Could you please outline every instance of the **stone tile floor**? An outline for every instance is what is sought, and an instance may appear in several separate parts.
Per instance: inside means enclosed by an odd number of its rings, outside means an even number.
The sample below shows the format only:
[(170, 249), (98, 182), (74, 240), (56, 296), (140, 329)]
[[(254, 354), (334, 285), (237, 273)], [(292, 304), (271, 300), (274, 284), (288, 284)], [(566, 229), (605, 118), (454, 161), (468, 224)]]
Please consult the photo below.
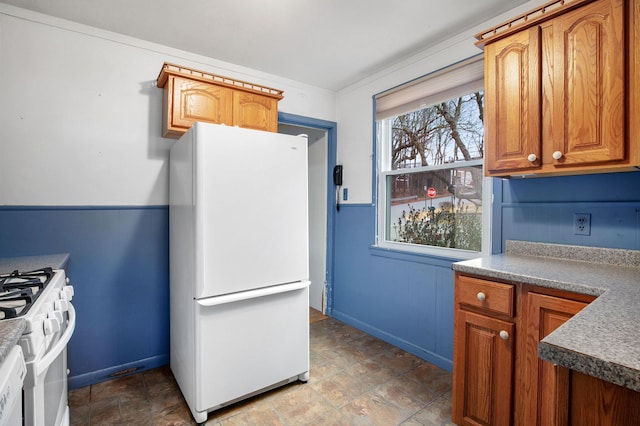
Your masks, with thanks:
[[(406, 425), (451, 425), (451, 374), (397, 348), (337, 320), (312, 314), (310, 324), (310, 379), (308, 383), (296, 382), (211, 413), (206, 424), (211, 426), (248, 425), (283, 425), (287, 426), (310, 425)], [(166, 366), (71, 391), (69, 395), (71, 425), (191, 425), (195, 424), (169, 368)]]

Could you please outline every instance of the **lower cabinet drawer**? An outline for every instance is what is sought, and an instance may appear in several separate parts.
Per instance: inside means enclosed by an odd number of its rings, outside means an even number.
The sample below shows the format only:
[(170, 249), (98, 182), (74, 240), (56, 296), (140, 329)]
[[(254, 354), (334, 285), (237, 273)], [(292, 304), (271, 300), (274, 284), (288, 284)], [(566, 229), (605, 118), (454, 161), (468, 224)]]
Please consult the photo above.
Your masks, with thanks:
[(514, 285), (494, 282), (476, 278), (460, 275), (456, 281), (456, 289), (455, 287), (456, 300), (458, 304), (476, 307), (494, 313), (503, 314), (512, 317), (514, 314)]

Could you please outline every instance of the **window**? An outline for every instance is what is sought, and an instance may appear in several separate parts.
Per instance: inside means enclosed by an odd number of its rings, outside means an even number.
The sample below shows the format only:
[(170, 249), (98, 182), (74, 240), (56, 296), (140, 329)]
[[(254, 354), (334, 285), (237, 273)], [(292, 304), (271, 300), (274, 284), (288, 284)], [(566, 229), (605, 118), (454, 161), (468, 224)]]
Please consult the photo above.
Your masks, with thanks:
[(484, 129), (483, 119), (484, 101), (482, 60), (475, 58), (376, 97), (376, 113), (378, 173), (378, 209), (377, 246), (462, 258), (475, 256), (488, 247), (489, 209), (490, 186), (483, 173)]

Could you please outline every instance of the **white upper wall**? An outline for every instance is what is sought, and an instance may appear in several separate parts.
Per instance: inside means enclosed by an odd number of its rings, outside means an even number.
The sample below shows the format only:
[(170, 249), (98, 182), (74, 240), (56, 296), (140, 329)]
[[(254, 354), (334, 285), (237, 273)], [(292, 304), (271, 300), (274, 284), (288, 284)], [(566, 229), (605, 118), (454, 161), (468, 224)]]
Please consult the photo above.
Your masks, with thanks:
[(543, 4), (547, 0), (532, 0), (524, 5), (429, 48), (356, 84), (350, 86), (337, 93), (338, 134), (337, 163), (344, 165), (343, 184), (348, 189), (349, 199), (344, 203), (372, 203), (372, 168), (374, 141), (374, 112), (373, 96), (380, 93), (470, 57), (482, 54), (481, 50), (475, 46), (475, 34)]
[(168, 62), (284, 90), (284, 99), (279, 102), (279, 111), (323, 120), (336, 121), (334, 92), (212, 59), (16, 8), (0, 3), (0, 147), (0, 205), (168, 205), (168, 151), (175, 140), (161, 138), (162, 90), (154, 86), (163, 62)]

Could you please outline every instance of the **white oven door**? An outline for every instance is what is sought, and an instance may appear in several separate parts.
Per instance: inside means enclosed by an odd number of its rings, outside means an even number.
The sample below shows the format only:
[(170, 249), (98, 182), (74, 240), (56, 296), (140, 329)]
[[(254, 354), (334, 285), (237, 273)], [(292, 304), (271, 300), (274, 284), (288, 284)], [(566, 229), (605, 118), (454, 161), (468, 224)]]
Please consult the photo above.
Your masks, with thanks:
[(46, 349), (33, 360), (27, 363), (27, 374), (24, 385), (24, 424), (36, 426), (59, 426), (69, 425), (69, 414), (67, 400), (67, 356), (66, 347), (75, 329), (76, 315), (73, 306), (70, 302), (67, 313), (68, 319), (59, 320), (59, 329), (51, 335), (52, 339)]

